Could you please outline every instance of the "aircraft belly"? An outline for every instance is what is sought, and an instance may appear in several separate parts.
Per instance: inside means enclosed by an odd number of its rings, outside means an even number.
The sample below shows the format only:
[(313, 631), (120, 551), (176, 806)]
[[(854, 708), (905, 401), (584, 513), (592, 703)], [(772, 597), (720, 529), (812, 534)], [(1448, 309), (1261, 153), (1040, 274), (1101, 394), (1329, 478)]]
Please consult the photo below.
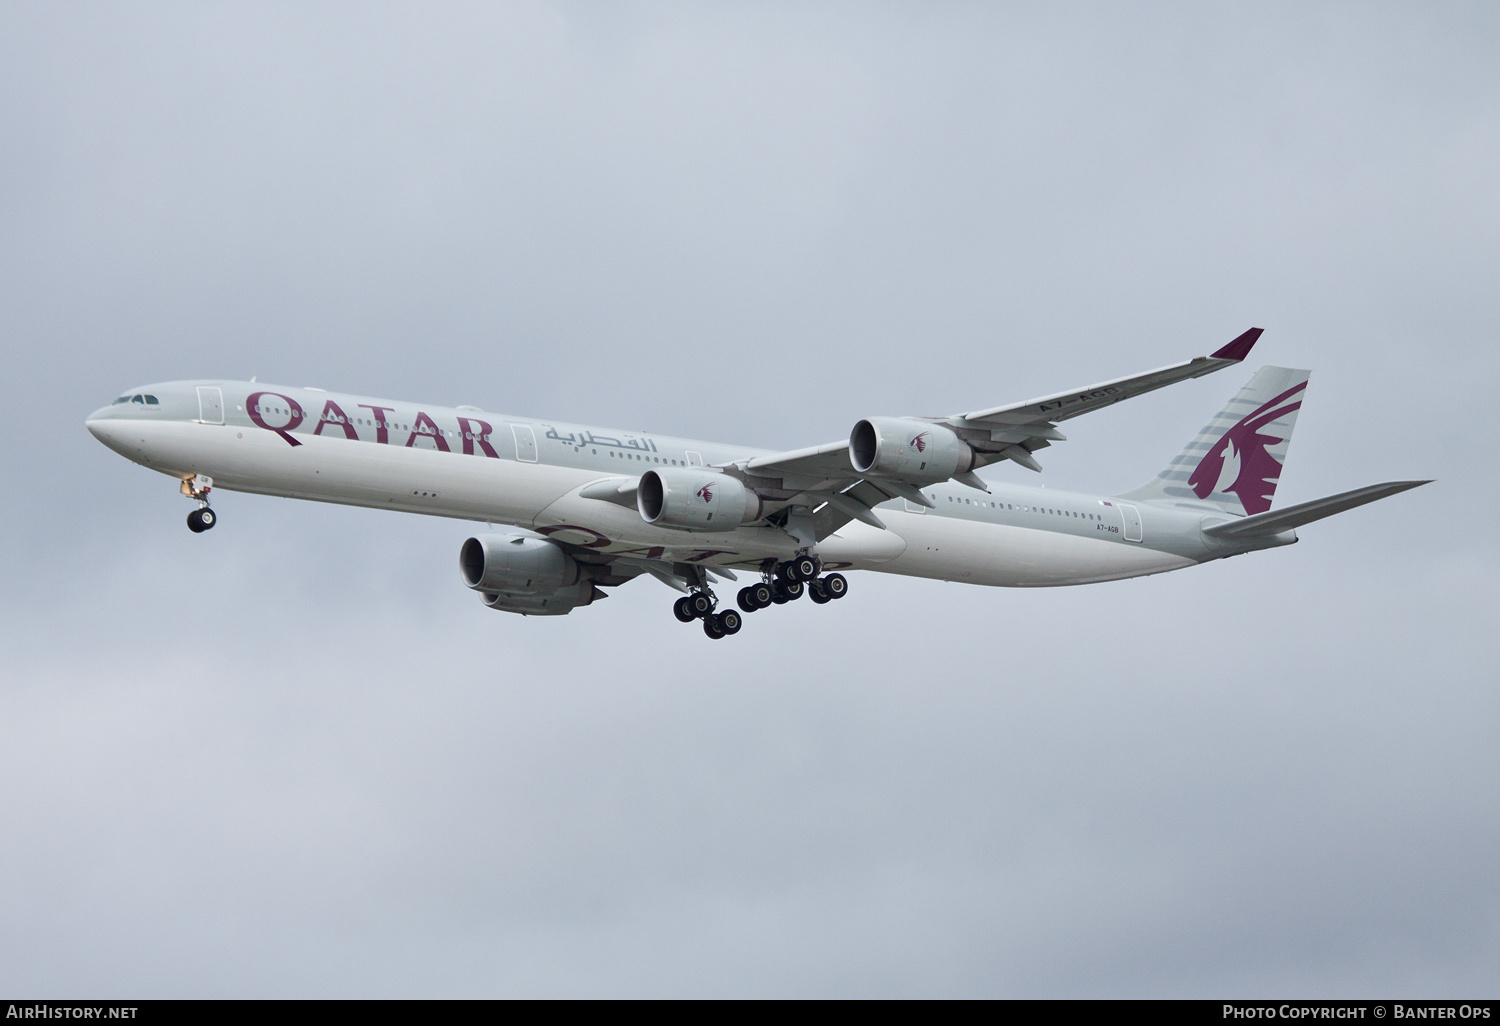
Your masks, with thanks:
[(983, 585), (1017, 587), (1040, 587), (1092, 583), (1158, 573), (1193, 565), (1193, 560), (1131, 544), (1008, 525), (881, 510), (882, 519), (907, 542), (902, 555), (879, 567), (881, 571)]
[(907, 546), (906, 540), (894, 531), (879, 529), (857, 521), (852, 521), (818, 543), (818, 553), (828, 564), (857, 569), (862, 569), (888, 563), (901, 555)]
[(338, 437), (298, 436), (299, 445), (293, 448), (277, 433), (224, 426), (171, 422), (141, 425), (142, 451), (125, 455), (174, 477), (196, 472), (211, 477), (216, 488), (411, 511), (454, 517), (529, 524), (539, 510), (579, 483), (577, 470), (420, 448), (377, 444)]

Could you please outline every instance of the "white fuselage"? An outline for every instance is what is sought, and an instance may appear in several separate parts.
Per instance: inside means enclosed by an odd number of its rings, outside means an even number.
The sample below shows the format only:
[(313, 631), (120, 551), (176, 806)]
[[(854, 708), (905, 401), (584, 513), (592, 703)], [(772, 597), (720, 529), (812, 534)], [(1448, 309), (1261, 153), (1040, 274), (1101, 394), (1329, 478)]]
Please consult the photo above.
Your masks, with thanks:
[[(799, 544), (781, 528), (760, 524), (713, 532), (690, 532), (651, 525), (632, 507), (579, 494), (600, 480), (636, 478), (651, 468), (725, 465), (761, 454), (763, 450), (442, 407), (245, 382), (191, 380), (137, 389), (156, 403), (119, 401), (92, 414), (87, 426), (100, 441), (131, 460), (176, 478), (209, 477), (214, 488), (395, 510), (521, 527), (607, 555), (629, 556), (753, 569), (794, 554)], [(827, 565), (978, 584), (1021, 587), (1071, 585), (1154, 574), (1242, 551), (1203, 537), (1201, 525), (1226, 519), (1219, 510), (1122, 503), (1116, 499), (995, 483), (990, 493), (950, 482), (922, 488), (935, 509), (898, 499), (875, 508), (887, 530), (852, 521), (818, 543), (817, 551)]]

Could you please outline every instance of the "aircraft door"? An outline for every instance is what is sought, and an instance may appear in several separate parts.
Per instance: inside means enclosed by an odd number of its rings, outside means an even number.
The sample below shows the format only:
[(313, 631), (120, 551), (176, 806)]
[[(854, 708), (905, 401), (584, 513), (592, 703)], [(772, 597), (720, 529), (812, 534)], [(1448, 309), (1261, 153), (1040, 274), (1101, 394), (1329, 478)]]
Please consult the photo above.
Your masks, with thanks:
[(1122, 513), (1124, 521), (1124, 530), (1123, 539), (1130, 542), (1143, 542), (1142, 522), (1137, 508), (1131, 504), (1119, 503), (1118, 505)]
[(692, 451), (686, 451), (685, 454), (689, 467), (703, 467), (703, 458), (698, 452)]
[(197, 386), (197, 392), (200, 408), (200, 422), (207, 424), (223, 425), (224, 420), (221, 388), (210, 386)]
[(515, 443), (517, 460), (523, 462), (537, 462), (537, 447), (533, 428), (529, 425), (511, 424), (511, 428)]

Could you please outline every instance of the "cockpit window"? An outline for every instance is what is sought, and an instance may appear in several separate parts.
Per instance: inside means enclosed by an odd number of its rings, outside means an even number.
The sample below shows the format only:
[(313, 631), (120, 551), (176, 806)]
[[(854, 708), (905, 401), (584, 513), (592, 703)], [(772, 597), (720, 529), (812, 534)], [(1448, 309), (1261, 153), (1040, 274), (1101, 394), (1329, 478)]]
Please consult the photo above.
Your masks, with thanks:
[(144, 396), (145, 403), (149, 405), (159, 405), (159, 399), (153, 395), (148, 394)]
[(130, 402), (131, 397), (127, 395), (126, 396), (122, 396), (113, 401), (111, 405), (116, 405)]
[(139, 404), (144, 404), (144, 398), (142, 395), (138, 394), (132, 397), (131, 402)]

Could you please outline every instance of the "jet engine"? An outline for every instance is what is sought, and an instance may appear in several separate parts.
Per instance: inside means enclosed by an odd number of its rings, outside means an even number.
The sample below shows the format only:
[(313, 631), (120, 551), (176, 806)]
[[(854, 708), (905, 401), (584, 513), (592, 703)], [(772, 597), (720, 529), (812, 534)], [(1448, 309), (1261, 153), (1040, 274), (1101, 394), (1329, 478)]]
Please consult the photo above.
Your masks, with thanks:
[(641, 516), (648, 523), (664, 527), (690, 531), (729, 531), (760, 518), (762, 506), (760, 497), (745, 487), (736, 479), (722, 473), (690, 468), (663, 468), (648, 471), (642, 475), (637, 490), (637, 505)]
[(945, 480), (957, 473), (963, 473), (975, 467), (974, 450), (947, 427), (921, 419), (872, 417), (860, 420), (851, 432), (849, 450), (852, 465), (856, 471), (919, 484)]
[(469, 538), (463, 543), (460, 554), (461, 573), (466, 586), (477, 591), (505, 596), (549, 596), (580, 581), (580, 567), (560, 546), (548, 540), (519, 534), (488, 534)]

